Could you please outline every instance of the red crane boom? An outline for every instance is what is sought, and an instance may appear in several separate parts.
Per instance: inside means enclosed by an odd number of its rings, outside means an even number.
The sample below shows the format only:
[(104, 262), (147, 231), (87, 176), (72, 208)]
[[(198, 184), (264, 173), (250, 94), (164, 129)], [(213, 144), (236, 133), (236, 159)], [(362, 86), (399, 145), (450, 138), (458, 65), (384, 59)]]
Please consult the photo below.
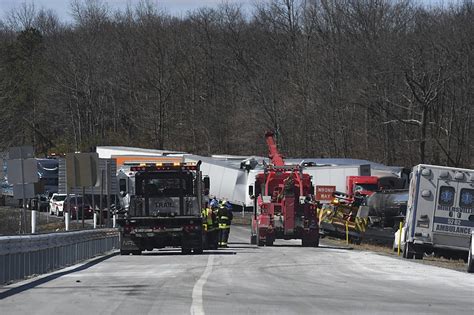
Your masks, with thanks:
[(277, 148), (276, 144), (274, 140), (274, 134), (272, 131), (268, 131), (265, 135), (265, 137), (269, 151), (269, 155), (268, 156), (270, 159), (271, 164), (275, 166), (284, 166), (285, 164), (283, 158), (280, 154)]

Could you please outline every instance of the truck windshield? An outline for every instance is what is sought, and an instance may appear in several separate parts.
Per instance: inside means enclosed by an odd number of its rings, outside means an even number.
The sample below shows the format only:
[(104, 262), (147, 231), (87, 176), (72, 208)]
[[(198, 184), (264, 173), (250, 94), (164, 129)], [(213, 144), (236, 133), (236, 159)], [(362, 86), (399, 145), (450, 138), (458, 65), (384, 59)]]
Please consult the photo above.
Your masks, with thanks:
[(377, 191), (378, 189), (378, 185), (376, 184), (356, 184), (354, 188), (354, 192), (359, 191)]
[(136, 194), (138, 195), (152, 197), (169, 197), (188, 196), (193, 194), (193, 177), (189, 174), (183, 174), (179, 176), (171, 174), (156, 174), (153, 176), (136, 176)]

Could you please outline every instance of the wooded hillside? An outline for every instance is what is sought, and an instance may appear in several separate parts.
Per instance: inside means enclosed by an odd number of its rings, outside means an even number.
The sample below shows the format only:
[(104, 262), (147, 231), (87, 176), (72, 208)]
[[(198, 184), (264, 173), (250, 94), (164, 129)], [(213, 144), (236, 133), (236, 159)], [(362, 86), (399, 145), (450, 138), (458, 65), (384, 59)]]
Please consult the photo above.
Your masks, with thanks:
[(23, 5), (0, 20), (0, 148), (33, 143), (39, 155), (48, 152), (88, 151), (99, 145), (120, 145), (179, 150), (205, 155), (223, 153), (230, 154), (265, 155), (264, 131), (276, 130), (278, 144), (285, 155), (293, 157), (347, 157), (368, 159), (390, 165), (410, 166), (421, 162), (474, 168), (474, 137), (473, 74), (474, 18), (472, 0), (449, 7), (426, 7), (412, 1), (362, 0), (263, 0), (249, 13), (234, 5), (222, 5), (216, 9), (201, 9), (181, 18), (173, 17), (146, 1), (126, 11), (113, 12), (101, 1), (77, 1), (72, 4), (74, 22), (66, 24), (58, 19), (54, 12), (37, 10), (31, 5)]

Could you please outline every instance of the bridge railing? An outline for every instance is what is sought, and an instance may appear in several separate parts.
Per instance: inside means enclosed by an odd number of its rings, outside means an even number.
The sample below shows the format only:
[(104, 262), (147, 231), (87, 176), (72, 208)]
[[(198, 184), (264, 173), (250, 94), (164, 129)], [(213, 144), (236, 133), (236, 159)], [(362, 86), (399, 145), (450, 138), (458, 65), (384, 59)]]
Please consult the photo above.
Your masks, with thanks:
[(11, 236), (0, 236), (0, 284), (4, 284), (49, 272), (58, 269), (75, 264), (79, 262), (113, 250), (119, 248), (119, 232), (115, 229), (99, 229), (95, 230), (89, 230), (33, 235)]

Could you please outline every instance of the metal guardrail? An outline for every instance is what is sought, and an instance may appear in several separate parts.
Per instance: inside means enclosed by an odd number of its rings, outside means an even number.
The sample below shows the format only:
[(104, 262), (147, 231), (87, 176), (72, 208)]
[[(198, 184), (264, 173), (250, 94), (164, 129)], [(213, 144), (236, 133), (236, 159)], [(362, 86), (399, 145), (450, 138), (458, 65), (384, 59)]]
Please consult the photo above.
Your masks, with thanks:
[(42, 274), (71, 265), (76, 263), (110, 251), (119, 247), (119, 232), (115, 229), (101, 229), (99, 230), (92, 230), (20, 236), (4, 236), (0, 237), (0, 284), (4, 284), (16, 280), (24, 279), (30, 276)]

